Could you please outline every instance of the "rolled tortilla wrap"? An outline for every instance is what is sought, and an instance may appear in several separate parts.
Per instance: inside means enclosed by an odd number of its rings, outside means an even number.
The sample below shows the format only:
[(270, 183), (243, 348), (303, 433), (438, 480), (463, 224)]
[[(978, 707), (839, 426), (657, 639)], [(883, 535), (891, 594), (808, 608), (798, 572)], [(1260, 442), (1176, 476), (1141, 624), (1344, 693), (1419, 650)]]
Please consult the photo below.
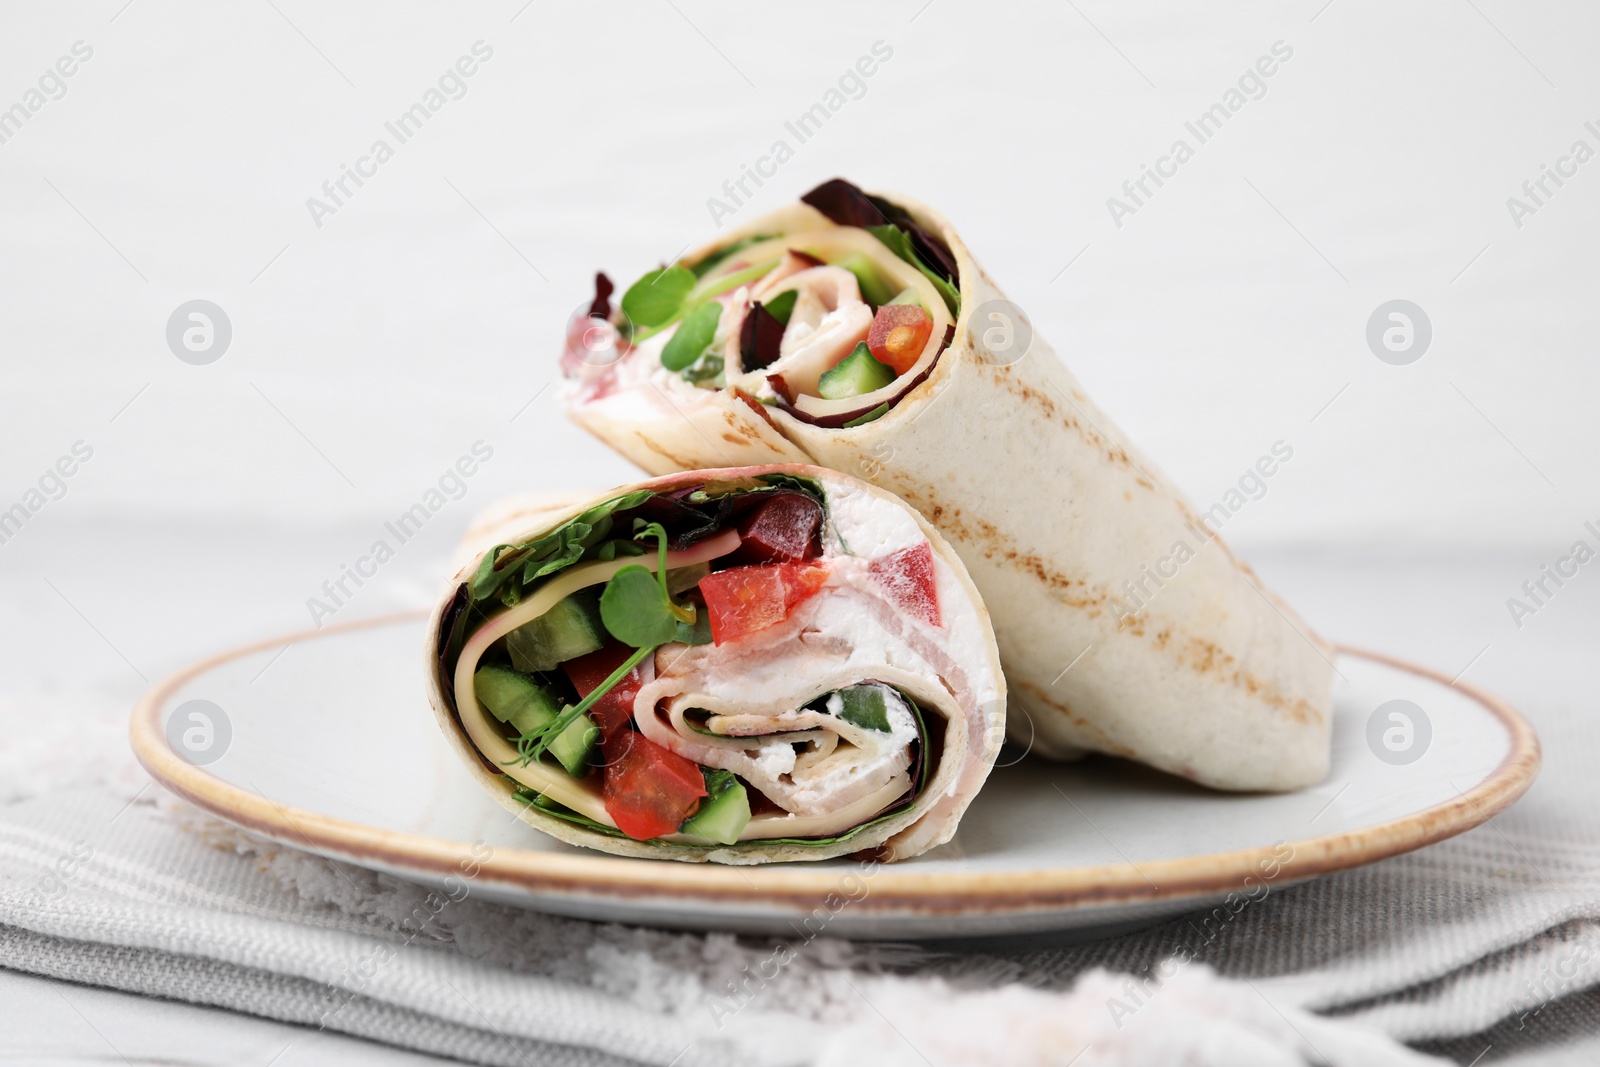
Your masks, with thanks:
[[(726, 462), (806, 461), (850, 472), (892, 491), (925, 515), (954, 545), (989, 605), (1013, 698), (1007, 729), (1036, 753), (1066, 759), (1091, 750), (1132, 758), (1216, 788), (1287, 791), (1319, 781), (1328, 770), (1333, 652), (1215, 536), (1224, 515), (1198, 513), (1086, 395), (1078, 382), (975, 262), (953, 226), (910, 200), (869, 196), (838, 180), (683, 257), (693, 288), (669, 272), (646, 275), (615, 308), (603, 297), (568, 335), (565, 402), (570, 417), (651, 473)], [(672, 345), (709, 303), (722, 305), (709, 346), (683, 366), (698, 338)], [(845, 356), (854, 372), (825, 389), (826, 367)], [(597, 325), (610, 328), (615, 342), (602, 349), (586, 342)], [(677, 319), (657, 323), (679, 294)], [(629, 322), (628, 308), (643, 312), (650, 325)]]
[(513, 504), (475, 524), (472, 536), (504, 538), (474, 555), (452, 581), (428, 628), (429, 692), (439, 723), (484, 786), (534, 826), (564, 841), (620, 855), (736, 864), (823, 859), (875, 848), (885, 860), (915, 856), (948, 840), (987, 775), (1004, 736), (1004, 685), (987, 613), (959, 559), (935, 530), (891, 494), (838, 472), (794, 465), (687, 472), (626, 487), (584, 502)]

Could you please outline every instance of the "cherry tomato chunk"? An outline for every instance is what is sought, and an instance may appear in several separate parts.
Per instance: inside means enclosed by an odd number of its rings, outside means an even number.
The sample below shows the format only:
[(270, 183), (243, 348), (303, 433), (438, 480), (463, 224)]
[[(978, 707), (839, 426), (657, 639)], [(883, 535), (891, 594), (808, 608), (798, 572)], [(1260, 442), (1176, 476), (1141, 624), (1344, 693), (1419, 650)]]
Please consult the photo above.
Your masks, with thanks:
[[(580, 698), (585, 697), (609, 677), (636, 650), (620, 642), (610, 641), (599, 650), (565, 662), (562, 668), (577, 690)], [(591, 706), (589, 713), (605, 736), (610, 736), (627, 728), (632, 719), (635, 699), (643, 683), (639, 667), (635, 666), (618, 684)]]
[(904, 374), (911, 369), (926, 346), (932, 331), (932, 319), (923, 308), (915, 304), (885, 304), (878, 309), (869, 330), (867, 344), (874, 358), (892, 367), (897, 375)]
[(635, 840), (644, 840), (672, 833), (698, 808), (700, 798), (708, 795), (699, 765), (634, 732), (627, 740), (632, 744), (622, 744), (621, 739), (608, 745), (616, 754), (614, 759), (608, 755), (602, 789), (604, 807), (620, 830)]
[(935, 627), (943, 625), (938, 599), (931, 544), (925, 541), (918, 545), (869, 561), (869, 573), (886, 592), (890, 600), (909, 614)]
[(699, 586), (707, 606), (714, 643), (720, 645), (782, 622), (798, 604), (816, 593), (826, 581), (828, 568), (808, 561), (735, 567), (713, 573), (702, 579)]

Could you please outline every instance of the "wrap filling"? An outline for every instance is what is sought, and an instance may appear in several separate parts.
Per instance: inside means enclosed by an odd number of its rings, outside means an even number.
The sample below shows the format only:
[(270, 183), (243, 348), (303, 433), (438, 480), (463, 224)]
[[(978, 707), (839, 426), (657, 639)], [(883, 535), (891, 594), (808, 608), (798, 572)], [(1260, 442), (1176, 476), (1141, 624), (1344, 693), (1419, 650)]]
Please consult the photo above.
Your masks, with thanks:
[(601, 833), (690, 846), (727, 847), (746, 842), (832, 844), (914, 807), (938, 762), (949, 694), (939, 679), (943, 627), (932, 547), (927, 541), (857, 556), (830, 519), (828, 492), (807, 478), (775, 473), (666, 491), (638, 490), (600, 503), (543, 535), (491, 549), (445, 610), (437, 664), (462, 726), (486, 762), (518, 784), (517, 796), (545, 813)]
[[(695, 391), (731, 388), (753, 400), (782, 408), (802, 420), (825, 426), (856, 426), (877, 419), (927, 374), (952, 337), (959, 308), (959, 281), (949, 248), (897, 206), (836, 178), (802, 197), (811, 209), (795, 215), (793, 232), (756, 235), (736, 240), (688, 265), (676, 264), (646, 273), (628, 289), (615, 309), (611, 304), (612, 282), (598, 274), (595, 300), (571, 328), (562, 367), (592, 401), (649, 382), (665, 395), (692, 400)], [(597, 328), (610, 339), (604, 359), (590, 359)]]

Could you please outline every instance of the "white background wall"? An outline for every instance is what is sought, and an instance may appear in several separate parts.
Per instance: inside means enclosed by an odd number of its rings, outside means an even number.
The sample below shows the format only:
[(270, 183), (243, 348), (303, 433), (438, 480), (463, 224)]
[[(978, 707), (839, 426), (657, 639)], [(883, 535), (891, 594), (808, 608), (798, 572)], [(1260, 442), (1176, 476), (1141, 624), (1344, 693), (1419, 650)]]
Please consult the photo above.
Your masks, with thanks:
[[(14, 103), (80, 39), (94, 55), (0, 150), (0, 507), (9, 505), (80, 438), (95, 456), (2, 553), (28, 554), (56, 524), (155, 515), (297, 524), (376, 522), (405, 508), (478, 438), (496, 449), (449, 523), (504, 490), (620, 482), (631, 469), (565, 423), (548, 392), (510, 421), (551, 380), (563, 323), (601, 267), (621, 283), (715, 232), (705, 203), (880, 40), (894, 55), (737, 217), (768, 210), (833, 175), (916, 196), (954, 219), (976, 254), (1111, 413), (1204, 505), (1280, 438), (1296, 450), (1267, 495), (1232, 522), (1231, 540), (1250, 545), (1565, 546), (1600, 514), (1595, 344), (1600, 159), (1590, 163), (1519, 229), (1505, 200), (1581, 138), (1600, 150), (1600, 70), (1594, 64), (1600, 9), (1588, 4), (1308, 2), (1207, 4), (807, 4), (506, 2), (440, 5), (105, 2), (7, 6), (0, 15), (0, 108)], [(1147, 205), (1117, 228), (1105, 202), (1280, 40), (1294, 55)], [(480, 39), (494, 56), (348, 204), (316, 226), (305, 204)], [(1418, 302), (1433, 320), (1433, 347), (1410, 367), (1380, 363), (1363, 340), (1368, 314), (1396, 296)], [(182, 364), (164, 342), (168, 314), (192, 297), (217, 301), (233, 320), (231, 349), (209, 367)]]

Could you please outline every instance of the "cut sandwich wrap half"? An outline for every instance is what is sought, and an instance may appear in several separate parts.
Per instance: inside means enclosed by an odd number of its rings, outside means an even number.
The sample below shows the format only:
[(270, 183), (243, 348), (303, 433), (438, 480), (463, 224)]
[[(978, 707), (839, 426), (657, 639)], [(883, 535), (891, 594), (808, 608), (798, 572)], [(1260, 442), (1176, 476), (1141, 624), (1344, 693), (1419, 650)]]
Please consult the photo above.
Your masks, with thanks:
[(573, 317), (562, 362), (568, 415), (650, 473), (730, 463), (807, 462), (849, 472), (892, 491), (922, 513), (955, 547), (990, 608), (1010, 688), (1009, 731), (1036, 754), (1067, 759), (1091, 750), (1132, 758), (1210, 786), (1236, 790), (1290, 790), (1318, 782), (1328, 771), (1334, 653), (1216, 535), (1228, 509), (1200, 513), (1121, 433), (975, 262), (954, 228), (939, 215), (904, 198), (871, 195), (836, 179), (632, 284), (615, 304), (611, 283), (600, 274), (594, 301)]
[(948, 840), (988, 774), (1004, 736), (1004, 684), (988, 616), (959, 558), (933, 528), (891, 494), (836, 471), (788, 465), (687, 472), (619, 489), (593, 499), (500, 508), (468, 536), (496, 538), (464, 564), (433, 615), (427, 644), (429, 695), (440, 724), (482, 784), (529, 823), (563, 841), (621, 855), (738, 864), (823, 859), (875, 848), (882, 859), (911, 858)]

